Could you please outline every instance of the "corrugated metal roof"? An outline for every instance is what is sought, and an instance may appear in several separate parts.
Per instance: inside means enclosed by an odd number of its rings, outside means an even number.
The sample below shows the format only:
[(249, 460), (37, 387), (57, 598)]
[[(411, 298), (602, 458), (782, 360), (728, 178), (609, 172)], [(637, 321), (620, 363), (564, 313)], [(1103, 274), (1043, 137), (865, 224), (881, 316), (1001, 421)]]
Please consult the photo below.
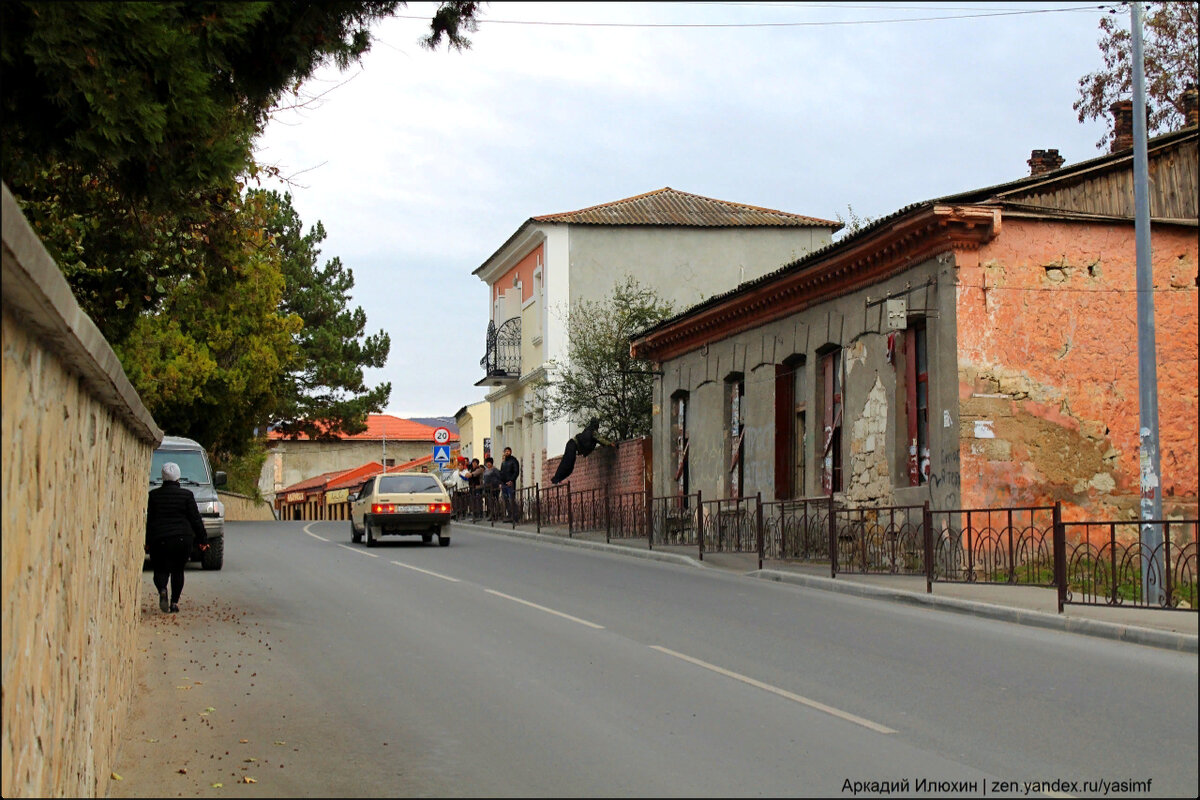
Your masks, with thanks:
[(838, 229), (843, 225), (837, 222), (760, 207), (714, 199), (665, 187), (648, 193), (575, 211), (532, 217), (533, 221), (540, 222), (605, 225), (638, 225), (706, 227), (830, 227)]

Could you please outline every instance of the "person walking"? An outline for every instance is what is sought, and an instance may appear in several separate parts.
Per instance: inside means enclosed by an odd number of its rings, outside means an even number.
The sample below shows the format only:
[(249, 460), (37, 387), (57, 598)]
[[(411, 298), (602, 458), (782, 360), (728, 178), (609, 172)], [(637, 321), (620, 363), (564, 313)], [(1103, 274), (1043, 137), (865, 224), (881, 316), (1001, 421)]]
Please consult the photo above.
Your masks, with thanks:
[[(180, 486), (180, 468), (175, 462), (166, 462), (161, 469), (162, 485), (149, 492), (146, 521), (145, 550), (151, 558), (154, 585), (158, 591), (160, 610), (165, 613), (177, 613), (184, 582), (184, 572), (194, 541), (198, 541), (200, 551), (208, 550), (207, 536), (193, 492)], [(170, 584), (170, 598), (168, 602), (168, 580)]]
[(511, 447), (505, 447), (503, 451), (503, 459), (499, 470), (500, 474), (502, 505), (508, 517), (508, 521), (515, 524), (516, 520), (515, 487), (521, 470), (519, 461), (513, 456)]

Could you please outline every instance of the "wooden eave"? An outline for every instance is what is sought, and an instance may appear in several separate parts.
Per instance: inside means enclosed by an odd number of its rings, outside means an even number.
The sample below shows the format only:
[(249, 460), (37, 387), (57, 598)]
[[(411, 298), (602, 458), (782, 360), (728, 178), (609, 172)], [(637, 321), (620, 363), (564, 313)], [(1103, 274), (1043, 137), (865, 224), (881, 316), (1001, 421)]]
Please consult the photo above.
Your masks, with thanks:
[(801, 311), (819, 303), (868, 287), (944, 251), (972, 251), (994, 238), (1001, 230), (1001, 209), (993, 206), (935, 204), (921, 208), (864, 238), (818, 257), (813, 263), (796, 262), (794, 271), (773, 274), (709, 305), (704, 306), (632, 342), (630, 351), (634, 357), (662, 362), (744, 331)]

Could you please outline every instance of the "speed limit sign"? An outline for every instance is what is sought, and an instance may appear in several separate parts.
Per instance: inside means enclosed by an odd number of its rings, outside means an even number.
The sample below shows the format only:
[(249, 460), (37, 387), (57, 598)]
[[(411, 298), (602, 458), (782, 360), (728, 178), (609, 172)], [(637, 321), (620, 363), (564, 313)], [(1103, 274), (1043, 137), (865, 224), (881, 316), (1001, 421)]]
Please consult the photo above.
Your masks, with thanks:
[(449, 429), (445, 427), (437, 427), (433, 433), (433, 441), (437, 444), (441, 445), (446, 444), (450, 441), (451, 433)]

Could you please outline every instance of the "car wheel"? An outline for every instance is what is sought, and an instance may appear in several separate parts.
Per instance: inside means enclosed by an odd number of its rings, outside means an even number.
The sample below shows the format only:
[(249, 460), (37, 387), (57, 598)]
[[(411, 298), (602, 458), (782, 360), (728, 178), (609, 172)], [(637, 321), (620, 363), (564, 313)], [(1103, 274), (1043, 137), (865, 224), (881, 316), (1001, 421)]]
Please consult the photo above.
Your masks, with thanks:
[(366, 543), (368, 547), (375, 547), (377, 542), (374, 532), (373, 526), (369, 522), (365, 523)]
[(450, 542), (450, 538), (449, 535), (444, 535), (439, 533), (438, 540), (439, 546), (444, 547), (449, 546)]
[(362, 541), (363, 535), (361, 531), (355, 526), (353, 519), (350, 520), (351, 534), (351, 539), (352, 543), (359, 543)]
[(201, 564), (203, 569), (208, 570), (220, 570), (223, 565), (223, 536), (210, 539), (208, 549), (202, 552), (201, 557)]
[(422, 539), (423, 543), (427, 544), (431, 543), (433, 537), (433, 533), (422, 533)]

